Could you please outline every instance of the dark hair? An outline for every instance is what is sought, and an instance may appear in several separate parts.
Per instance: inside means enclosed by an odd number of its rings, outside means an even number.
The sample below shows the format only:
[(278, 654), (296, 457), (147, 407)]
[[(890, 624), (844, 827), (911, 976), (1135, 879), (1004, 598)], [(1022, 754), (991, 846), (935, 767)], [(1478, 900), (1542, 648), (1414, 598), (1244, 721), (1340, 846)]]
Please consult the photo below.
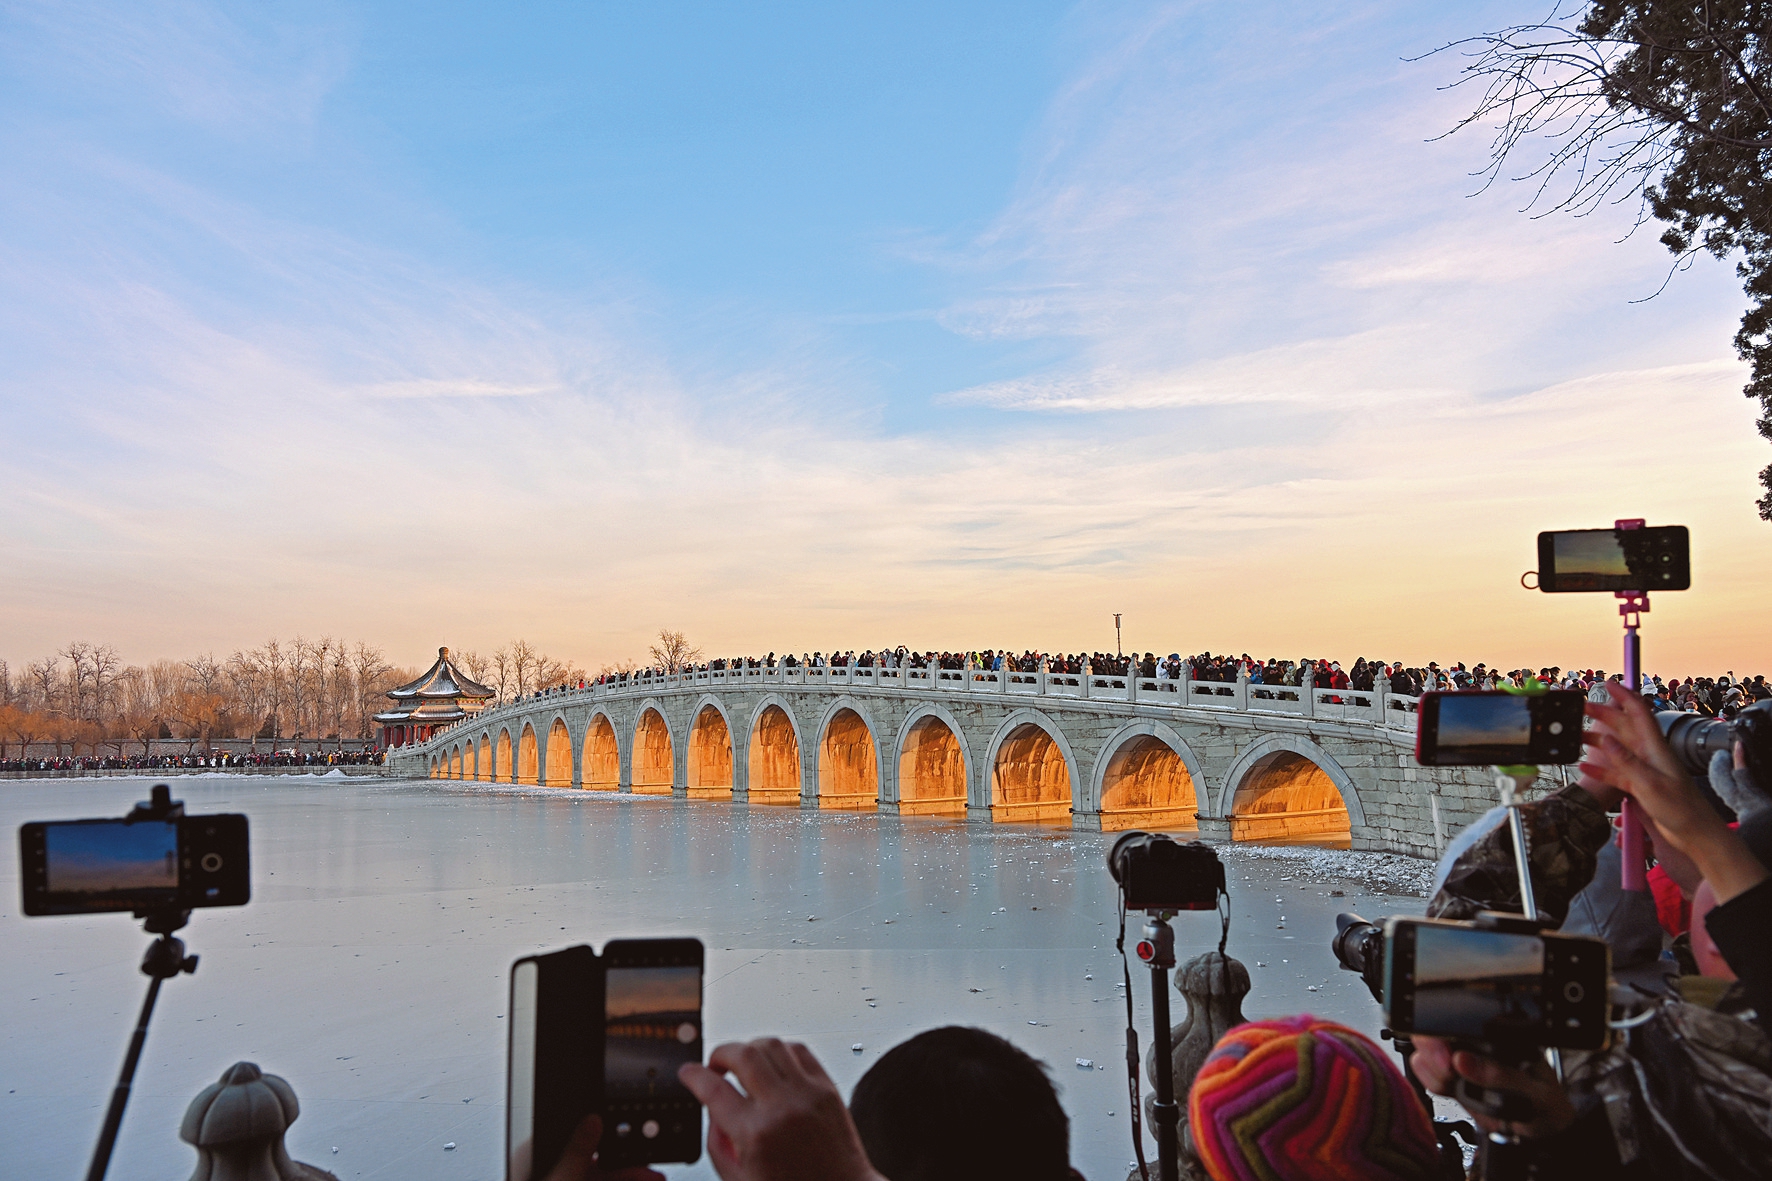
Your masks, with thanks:
[(923, 1032), (887, 1052), (856, 1084), (849, 1107), (865, 1149), (874, 1167), (890, 1181), (974, 1181), (986, 1177), (1014, 1177), (1021, 1181), (1063, 1181), (1070, 1176), (1068, 1119), (1043, 1065), (1001, 1037), (980, 1029), (950, 1026)]

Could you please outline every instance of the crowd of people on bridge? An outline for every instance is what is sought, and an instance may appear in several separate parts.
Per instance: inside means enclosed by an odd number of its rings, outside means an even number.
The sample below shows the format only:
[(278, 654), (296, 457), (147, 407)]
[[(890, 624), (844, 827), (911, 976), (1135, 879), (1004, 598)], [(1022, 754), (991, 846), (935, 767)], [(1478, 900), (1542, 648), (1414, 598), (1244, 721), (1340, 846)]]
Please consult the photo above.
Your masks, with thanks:
[[(680, 670), (690, 672), (822, 668), (972, 670), (1216, 683), (1228, 686), (1246, 680), (1254, 699), (1296, 699), (1284, 688), (1310, 688), (1359, 692), (1383, 691), (1412, 698), (1426, 691), (1480, 690), (1523, 685), (1529, 676), (1555, 688), (1580, 689), (1599, 701), (1605, 683), (1622, 679), (1601, 669), (1548, 666), (1503, 670), (1499, 665), (1431, 662), (1415, 668), (1398, 661), (1357, 658), (1345, 668), (1339, 660), (1311, 657), (1295, 660), (1202, 652), (1186, 658), (1180, 654), (1022, 651), (987, 649), (963, 651), (916, 651), (904, 647), (839, 651), (715, 659)], [(1645, 675), (1639, 690), (1657, 710), (1674, 710), (1728, 718), (1751, 703), (1772, 697), (1765, 675), (1739, 676), (1731, 670), (1717, 675), (1689, 675), (1665, 680), (1659, 675)], [(655, 667), (607, 673), (592, 680), (542, 689), (536, 697), (591, 686), (660, 678), (670, 670)]]
[(288, 768), (380, 765), (385, 757), (382, 751), (371, 749), (358, 751), (321, 751), (301, 752), (286, 750), (262, 753), (215, 750), (199, 754), (59, 757), (0, 760), (0, 772), (35, 772), (50, 771), (76, 773), (117, 770), (174, 770), (216, 768)]

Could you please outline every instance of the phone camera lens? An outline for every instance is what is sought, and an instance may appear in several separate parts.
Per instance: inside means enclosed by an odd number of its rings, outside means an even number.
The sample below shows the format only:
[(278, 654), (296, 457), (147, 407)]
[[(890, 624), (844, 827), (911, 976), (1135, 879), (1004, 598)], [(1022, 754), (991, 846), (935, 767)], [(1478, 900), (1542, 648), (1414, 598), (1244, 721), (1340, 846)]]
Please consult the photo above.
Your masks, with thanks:
[(1563, 723), (1559, 721), (1551, 721), (1548, 726), (1549, 732), (1553, 735), (1559, 735), (1563, 733), (1564, 729)]
[(204, 871), (212, 873), (219, 871), (224, 863), (220, 854), (215, 852), (208, 852), (201, 857), (199, 864)]
[(659, 1123), (655, 1120), (648, 1120), (643, 1123), (641, 1131), (644, 1137), (648, 1139), (654, 1139), (659, 1135), (660, 1129)]
[(1579, 1004), (1585, 998), (1585, 988), (1581, 983), (1574, 981), (1565, 982), (1563, 993), (1565, 1000), (1572, 1004)]

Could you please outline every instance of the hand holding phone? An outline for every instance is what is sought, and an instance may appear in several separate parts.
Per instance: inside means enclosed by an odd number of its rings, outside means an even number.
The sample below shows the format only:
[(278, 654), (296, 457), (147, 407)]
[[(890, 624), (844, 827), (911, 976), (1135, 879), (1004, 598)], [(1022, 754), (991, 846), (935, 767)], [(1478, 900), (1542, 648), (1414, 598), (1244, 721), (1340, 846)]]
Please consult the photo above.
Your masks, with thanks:
[(704, 951), (698, 939), (612, 940), (601, 956), (585, 945), (517, 961), (512, 969), (507, 1094), (507, 1178), (511, 1181), (543, 1181), (564, 1157), (590, 1114), (601, 1117), (601, 1137), (596, 1149), (600, 1171), (661, 1162), (694, 1162), (700, 1155), (701, 1115), (699, 1102), (678, 1079), (679, 1066), (701, 1062), (701, 992)]

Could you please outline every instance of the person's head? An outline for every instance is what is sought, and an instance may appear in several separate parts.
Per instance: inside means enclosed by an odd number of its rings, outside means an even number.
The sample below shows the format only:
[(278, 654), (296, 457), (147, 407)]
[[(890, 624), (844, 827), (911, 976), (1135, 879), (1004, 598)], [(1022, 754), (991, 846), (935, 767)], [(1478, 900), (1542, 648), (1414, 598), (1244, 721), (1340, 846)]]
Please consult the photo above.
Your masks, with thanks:
[(851, 1114), (871, 1163), (889, 1181), (971, 1181), (984, 1176), (1011, 1176), (1028, 1181), (1069, 1181), (1069, 1121), (1043, 1065), (1004, 1039), (980, 1029), (950, 1026), (925, 1031), (889, 1050), (856, 1084), (850, 1102)]
[(1188, 1096), (1188, 1135), (1202, 1164), (1214, 1181), (1239, 1181), (1252, 1176), (1288, 1181), (1423, 1181), (1440, 1175), (1437, 1144), (1428, 1114), (1396, 1066), (1374, 1042), (1343, 1025), (1302, 1016), (1240, 1025), (1222, 1037), (1202, 1066)]

